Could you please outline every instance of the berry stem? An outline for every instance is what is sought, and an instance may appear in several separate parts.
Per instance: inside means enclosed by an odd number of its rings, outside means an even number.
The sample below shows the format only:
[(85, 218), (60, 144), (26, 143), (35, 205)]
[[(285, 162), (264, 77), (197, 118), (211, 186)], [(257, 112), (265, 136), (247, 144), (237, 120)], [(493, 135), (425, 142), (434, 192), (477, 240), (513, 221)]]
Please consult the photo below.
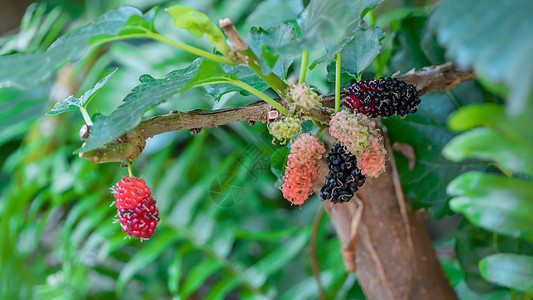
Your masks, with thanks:
[(305, 81), (306, 73), (308, 62), (309, 51), (308, 50), (304, 50), (302, 53), (302, 58), (300, 70), (300, 74), (298, 83), (301, 84)]
[(369, 23), (374, 26), (375, 26), (376, 20), (375, 14), (374, 10), (370, 10), (368, 14), (369, 16)]
[(183, 43), (178, 42), (168, 38), (157, 33), (146, 31), (147, 32), (135, 33), (129, 34), (111, 37), (105, 38), (100, 40), (96, 43), (97, 45), (109, 42), (120, 40), (135, 38), (149, 38), (171, 45), (193, 54), (199, 56), (204, 57), (211, 60), (230, 65), (235, 65), (239, 62), (234, 62), (227, 59), (223, 57), (213, 54), (202, 49), (197, 48)]
[(130, 178), (133, 177), (131, 165), (132, 165), (131, 161), (128, 160), (127, 163), (128, 173)]
[(325, 128), (326, 130), (327, 126), (320, 126), (319, 129), (315, 135), (316, 136), (318, 137), (324, 130)]
[(80, 107), (80, 111), (85, 121), (85, 122), (88, 126), (92, 126), (93, 124), (93, 123), (87, 111), (84, 107)]
[(341, 54), (340, 52), (336, 54), (336, 59), (335, 57), (336, 63), (336, 68), (335, 87), (335, 114), (339, 112), (340, 108), (340, 87), (341, 67)]
[(194, 85), (195, 87), (197, 86), (217, 84), (224, 83), (229, 83), (241, 88), (247, 91), (268, 103), (279, 111), (286, 116), (289, 116), (289, 111), (279, 103), (262, 92), (247, 84), (241, 81), (222, 77), (220, 81), (216, 81), (210, 82), (206, 84), (202, 84)]

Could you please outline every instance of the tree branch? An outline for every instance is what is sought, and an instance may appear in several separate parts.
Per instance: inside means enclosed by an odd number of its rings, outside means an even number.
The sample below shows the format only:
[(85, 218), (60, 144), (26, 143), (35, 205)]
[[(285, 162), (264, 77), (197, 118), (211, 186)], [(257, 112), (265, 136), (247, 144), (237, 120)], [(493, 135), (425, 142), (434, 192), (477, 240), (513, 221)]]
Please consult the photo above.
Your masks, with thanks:
[[(165, 132), (186, 129), (192, 129), (191, 133), (197, 133), (201, 129), (214, 127), (240, 121), (263, 122), (270, 122), (280, 117), (280, 113), (271, 106), (263, 101), (238, 107), (208, 111), (204, 110), (195, 110), (186, 112), (172, 111), (168, 114), (154, 117), (144, 120), (135, 128), (127, 132), (119, 139), (105, 148), (79, 154), (81, 157), (96, 163), (107, 162), (116, 162), (134, 160), (144, 149), (146, 139)], [(394, 74), (395, 77), (413, 84), (418, 88), (420, 96), (432, 91), (443, 91), (451, 89), (461, 82), (475, 78), (471, 71), (462, 71), (456, 68), (454, 64), (450, 62), (443, 64), (424, 68), (416, 72), (412, 71), (405, 74)], [(334, 107), (334, 95), (326, 95), (321, 97), (321, 102), (324, 109), (315, 108), (303, 117), (328, 124), (330, 113), (327, 108)], [(277, 102), (284, 103), (279, 98)], [(341, 94), (342, 99), (345, 94)]]

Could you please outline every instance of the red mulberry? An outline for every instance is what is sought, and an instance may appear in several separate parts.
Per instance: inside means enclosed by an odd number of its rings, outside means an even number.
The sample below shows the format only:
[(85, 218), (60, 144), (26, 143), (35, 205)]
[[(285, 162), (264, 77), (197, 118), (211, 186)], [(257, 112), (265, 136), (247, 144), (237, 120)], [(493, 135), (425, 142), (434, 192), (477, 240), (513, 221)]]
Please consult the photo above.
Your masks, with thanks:
[(122, 231), (141, 240), (148, 239), (152, 236), (159, 221), (159, 210), (154, 199), (152, 198), (150, 190), (143, 179), (132, 177), (126, 177), (119, 181), (116, 185), (113, 192), (116, 201), (114, 202), (117, 209), (118, 219), (122, 227)]
[(378, 116), (387, 117), (393, 115), (398, 115), (403, 116), (407, 114), (416, 112), (420, 100), (418, 97), (418, 90), (412, 85), (394, 78), (389, 77), (370, 81), (366, 80), (360, 81), (348, 88), (344, 105), (351, 109), (356, 110), (360, 113), (373, 118)]

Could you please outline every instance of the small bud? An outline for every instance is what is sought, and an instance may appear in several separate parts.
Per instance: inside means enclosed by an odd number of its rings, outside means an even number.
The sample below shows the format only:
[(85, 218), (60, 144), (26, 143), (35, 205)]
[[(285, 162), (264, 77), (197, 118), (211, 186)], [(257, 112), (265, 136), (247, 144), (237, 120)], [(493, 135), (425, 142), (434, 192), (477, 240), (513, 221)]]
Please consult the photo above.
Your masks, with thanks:
[(89, 136), (90, 132), (91, 125), (84, 124), (81, 128), (79, 132), (80, 139), (83, 140), (87, 140)]

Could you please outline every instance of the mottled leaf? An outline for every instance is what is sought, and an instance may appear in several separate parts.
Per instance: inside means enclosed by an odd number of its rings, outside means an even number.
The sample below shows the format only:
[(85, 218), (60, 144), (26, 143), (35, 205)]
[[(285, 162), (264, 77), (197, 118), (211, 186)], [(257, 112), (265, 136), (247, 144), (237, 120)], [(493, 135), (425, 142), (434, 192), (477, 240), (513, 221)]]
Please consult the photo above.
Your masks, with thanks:
[(252, 27), (247, 39), (249, 45), (254, 52), (260, 59), (261, 69), (263, 73), (268, 73), (272, 72), (282, 78), (286, 77), (289, 67), (294, 60), (297, 53), (277, 53), (275, 50), (288, 44), (296, 39), (296, 29), (294, 23), (282, 24), (267, 29)]
[(378, 27), (370, 26), (369, 28), (363, 29), (357, 32), (354, 39), (347, 44), (341, 51), (341, 71), (348, 74), (353, 77), (355, 77), (368, 67), (379, 54), (381, 50), (381, 46), (380, 39), (385, 35)]

